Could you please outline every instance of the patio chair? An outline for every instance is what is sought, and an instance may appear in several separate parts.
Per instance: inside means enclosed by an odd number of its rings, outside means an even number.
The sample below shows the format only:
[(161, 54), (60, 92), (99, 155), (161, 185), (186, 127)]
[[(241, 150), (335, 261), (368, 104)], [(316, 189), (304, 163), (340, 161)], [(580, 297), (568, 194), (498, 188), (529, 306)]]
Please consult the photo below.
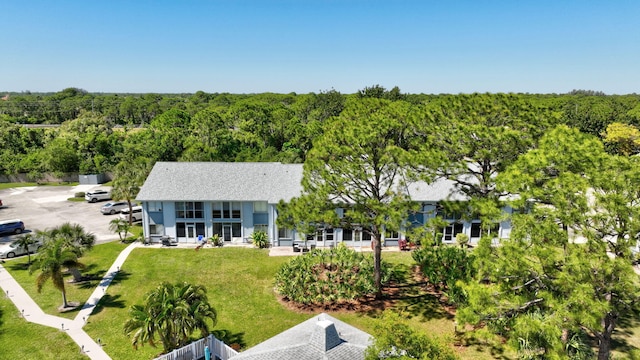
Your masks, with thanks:
[(165, 236), (162, 239), (162, 246), (177, 246), (177, 243), (173, 243), (170, 238), (171, 237)]

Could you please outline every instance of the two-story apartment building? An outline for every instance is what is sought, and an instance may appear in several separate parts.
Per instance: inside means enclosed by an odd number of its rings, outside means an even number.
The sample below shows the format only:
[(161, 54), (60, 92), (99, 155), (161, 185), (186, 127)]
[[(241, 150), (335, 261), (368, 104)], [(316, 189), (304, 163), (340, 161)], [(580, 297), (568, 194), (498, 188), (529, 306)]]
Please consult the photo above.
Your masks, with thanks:
[[(157, 162), (146, 180), (137, 197), (143, 208), (143, 219), (144, 235), (155, 242), (165, 235), (183, 243), (196, 243), (199, 237), (208, 238), (217, 233), (226, 243), (248, 243), (253, 232), (266, 231), (272, 246), (291, 246), (294, 241), (308, 240), (319, 246), (332, 246), (342, 242), (350, 246), (367, 246), (371, 243), (367, 233), (355, 226), (351, 228), (319, 228), (316, 234), (302, 234), (293, 229), (280, 228), (276, 225), (277, 205), (280, 200), (289, 201), (302, 193), (303, 164), (200, 162)], [(476, 220), (464, 220), (454, 214), (440, 214), (438, 203), (444, 200), (465, 200), (460, 195), (453, 192), (453, 182), (440, 180), (430, 184), (416, 182), (407, 187), (410, 197), (421, 205), (421, 210), (407, 218), (407, 226), (422, 226), (432, 217), (440, 215), (451, 224), (442, 230), (444, 242), (455, 242), (456, 233), (466, 233), (474, 243), (480, 237), (480, 223)], [(397, 245), (397, 241), (404, 236), (402, 232), (390, 232), (385, 235), (385, 246)], [(511, 223), (504, 221), (496, 229), (498, 238), (508, 237)]]

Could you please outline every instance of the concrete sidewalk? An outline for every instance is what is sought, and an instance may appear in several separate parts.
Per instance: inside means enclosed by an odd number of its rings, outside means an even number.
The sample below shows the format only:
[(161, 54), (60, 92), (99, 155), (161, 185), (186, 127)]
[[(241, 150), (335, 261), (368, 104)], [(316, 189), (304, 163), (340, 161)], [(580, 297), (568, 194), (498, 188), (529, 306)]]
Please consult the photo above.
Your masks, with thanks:
[(8, 297), (27, 321), (54, 328), (67, 333), (79, 346), (79, 351), (83, 351), (90, 359), (101, 360), (111, 359), (103, 350), (101, 345), (97, 343), (82, 329), (98, 302), (106, 293), (108, 287), (115, 277), (128, 256), (134, 248), (141, 245), (138, 243), (134, 242), (121, 252), (99, 284), (77, 315), (74, 320), (68, 319), (46, 314), (39, 307), (2, 265), (0, 265), (0, 288), (2, 288), (4, 295)]

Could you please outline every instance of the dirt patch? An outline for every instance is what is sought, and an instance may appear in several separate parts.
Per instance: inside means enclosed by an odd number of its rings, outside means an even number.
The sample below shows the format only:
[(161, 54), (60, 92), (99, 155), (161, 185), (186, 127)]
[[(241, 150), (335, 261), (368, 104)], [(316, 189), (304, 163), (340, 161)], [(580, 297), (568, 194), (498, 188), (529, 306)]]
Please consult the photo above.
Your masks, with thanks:
[(81, 304), (77, 302), (67, 302), (67, 306), (66, 307), (62, 305), (63, 306), (58, 307), (58, 311), (61, 313), (72, 311), (78, 308)]

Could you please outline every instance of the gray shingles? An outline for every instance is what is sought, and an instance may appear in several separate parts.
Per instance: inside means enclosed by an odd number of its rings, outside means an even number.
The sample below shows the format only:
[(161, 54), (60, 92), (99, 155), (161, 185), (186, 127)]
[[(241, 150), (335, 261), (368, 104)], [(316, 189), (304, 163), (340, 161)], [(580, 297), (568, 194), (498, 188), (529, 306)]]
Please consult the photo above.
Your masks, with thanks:
[[(303, 164), (286, 164), (271, 162), (260, 163), (248, 162), (157, 162), (154, 167), (137, 197), (137, 201), (266, 201), (270, 203), (276, 203), (280, 200), (288, 201), (302, 192), (302, 182)], [(418, 201), (465, 200), (464, 196), (458, 192), (451, 193), (454, 188), (453, 181), (441, 179), (431, 184), (420, 182), (410, 184), (407, 188), (412, 199)]]
[(260, 163), (188, 162), (157, 162), (149, 175), (137, 197), (137, 201), (266, 201), (270, 203), (276, 203), (280, 200), (287, 201), (301, 193), (302, 164)]
[(364, 360), (364, 352), (372, 339), (370, 335), (352, 326), (323, 313), (314, 317), (283, 332), (231, 358), (230, 360), (264, 360), (268, 359), (297, 360)]

